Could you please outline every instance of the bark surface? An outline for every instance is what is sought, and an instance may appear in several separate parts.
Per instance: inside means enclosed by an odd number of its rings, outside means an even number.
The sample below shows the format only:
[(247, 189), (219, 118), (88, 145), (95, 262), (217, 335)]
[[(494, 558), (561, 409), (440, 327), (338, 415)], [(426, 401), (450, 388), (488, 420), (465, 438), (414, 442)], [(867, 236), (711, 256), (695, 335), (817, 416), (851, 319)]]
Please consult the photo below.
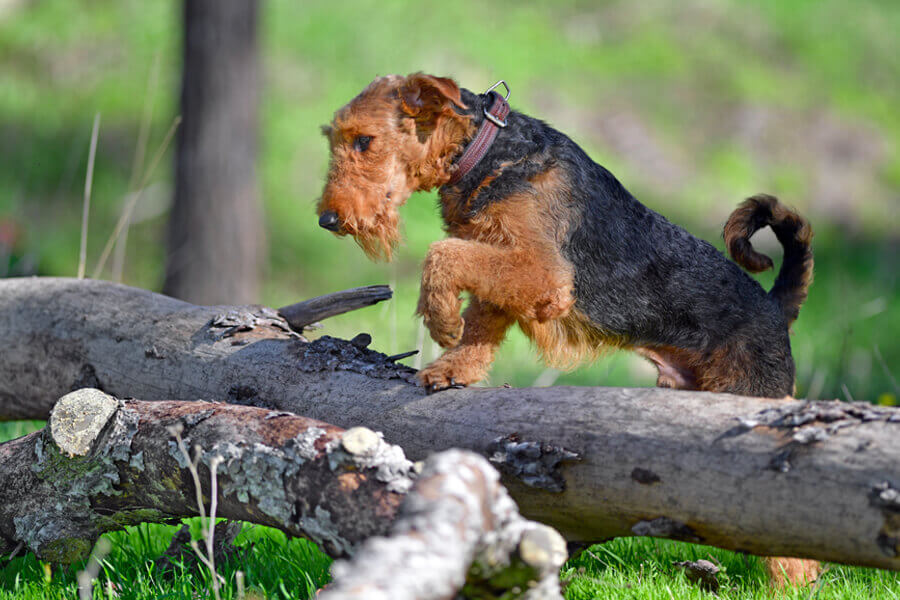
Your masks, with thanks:
[(558, 572), (567, 557), (565, 541), (555, 530), (522, 518), (499, 480), (498, 474), (485, 459), (471, 452), (449, 450), (430, 457), (402, 506), (389, 536), (368, 539), (353, 560), (335, 563), (332, 570), (335, 580), (319, 598), (323, 600), (441, 600), (454, 597), (459, 589), (464, 598), (491, 599), (562, 600)]
[[(6, 484), (0, 488), (0, 553), (22, 542), (44, 560), (68, 564), (87, 555), (100, 533), (143, 522), (164, 522), (200, 514), (195, 489), (184, 452), (197, 458), (204, 505), (209, 506), (211, 494), (211, 464), (217, 463), (217, 516), (277, 527), (290, 535), (311, 537), (333, 556), (343, 556), (368, 537), (386, 533), (413, 479), (413, 465), (398, 447), (389, 445), (368, 429), (371, 444), (356, 453), (347, 451), (346, 439), (358, 436), (359, 429), (345, 430), (288, 413), (219, 403), (164, 401), (160, 402), (122, 401), (90, 387), (65, 395), (55, 407), (47, 426), (42, 430), (0, 445), (0, 467)], [(180, 448), (174, 431), (178, 431), (184, 445)]]
[(54, 279), (23, 279), (0, 281), (0, 405), (3, 418), (45, 418), (54, 399), (72, 389), (93, 385), (117, 396), (189, 400), (203, 398), (289, 411), (346, 427), (362, 425), (384, 433), (386, 441), (402, 445), (412, 460), (452, 447), (470, 449), (488, 457), (505, 474), (504, 482), (525, 516), (553, 526), (573, 542), (593, 542), (617, 536), (646, 535), (700, 542), (756, 554), (794, 556), (898, 569), (900, 561), (900, 410), (863, 404), (764, 399), (658, 389), (574, 388), (448, 390), (428, 397), (415, 383), (415, 372), (359, 345), (327, 337), (304, 343), (274, 311), (257, 307), (199, 307), (141, 290), (101, 282)]

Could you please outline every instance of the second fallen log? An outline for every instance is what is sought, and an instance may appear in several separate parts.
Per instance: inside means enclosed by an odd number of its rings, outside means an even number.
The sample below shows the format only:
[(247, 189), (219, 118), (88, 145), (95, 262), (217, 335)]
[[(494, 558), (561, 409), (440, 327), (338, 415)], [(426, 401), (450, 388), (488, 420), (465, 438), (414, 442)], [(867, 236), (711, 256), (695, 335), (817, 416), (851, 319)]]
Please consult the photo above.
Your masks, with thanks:
[[(506, 598), (525, 597), (530, 590), (541, 590), (541, 599), (561, 599), (557, 573), (566, 557), (563, 537), (548, 527), (522, 519), (488, 461), (471, 453), (450, 451), (427, 458), (419, 482), (416, 468), (399, 447), (385, 443), (379, 434), (360, 426), (345, 430), (288, 413), (221, 403), (119, 400), (95, 389), (85, 388), (60, 398), (45, 429), (0, 445), (0, 472), (6, 485), (0, 487), (0, 556), (23, 544), (45, 561), (68, 564), (85, 557), (101, 533), (144, 522), (168, 522), (200, 514), (200, 506), (216, 506), (215, 516), (273, 526), (290, 535), (311, 538), (332, 556), (351, 557), (367, 539), (394, 553), (362, 553), (364, 569), (343, 571), (353, 589), (354, 574), (393, 571), (388, 589), (374, 577), (368, 589), (389, 594), (385, 597), (430, 600), (456, 594), (465, 583), (471, 588), (500, 590)], [(412, 570), (397, 578), (398, 558), (415, 554), (432, 568), (427, 591), (420, 589), (418, 574)], [(439, 540), (445, 551), (423, 548), (420, 539)]]

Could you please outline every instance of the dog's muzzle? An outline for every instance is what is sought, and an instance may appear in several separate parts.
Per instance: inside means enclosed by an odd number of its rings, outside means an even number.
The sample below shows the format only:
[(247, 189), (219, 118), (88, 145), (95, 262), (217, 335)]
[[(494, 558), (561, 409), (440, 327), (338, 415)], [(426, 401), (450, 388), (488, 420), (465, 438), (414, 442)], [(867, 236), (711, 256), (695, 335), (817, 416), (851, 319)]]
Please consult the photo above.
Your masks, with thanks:
[(340, 222), (337, 214), (332, 211), (326, 211), (321, 214), (318, 222), (320, 227), (337, 233), (340, 229)]

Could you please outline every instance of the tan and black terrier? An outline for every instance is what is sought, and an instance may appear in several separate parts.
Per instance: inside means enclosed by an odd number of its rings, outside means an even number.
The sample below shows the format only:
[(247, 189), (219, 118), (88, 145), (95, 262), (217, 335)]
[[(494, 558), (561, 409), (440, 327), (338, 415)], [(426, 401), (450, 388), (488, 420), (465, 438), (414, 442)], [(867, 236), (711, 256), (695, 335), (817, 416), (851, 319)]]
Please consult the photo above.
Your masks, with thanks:
[[(658, 386), (779, 398), (793, 393), (794, 369), (788, 333), (812, 280), (811, 228), (803, 218), (765, 194), (748, 199), (730, 216), (723, 234), (734, 264), (713, 247), (638, 202), (609, 171), (592, 161), (572, 139), (536, 119), (512, 110), (495, 90), (479, 95), (458, 87), (452, 79), (419, 74), (379, 77), (336, 113), (332, 124), (323, 128), (331, 149), (330, 171), (318, 209), (319, 225), (340, 235), (351, 234), (370, 257), (389, 259), (399, 239), (398, 209), (414, 191), (439, 188), (441, 212), (449, 237), (431, 245), (424, 264), (418, 310), (435, 341), (449, 350), (418, 373), (428, 391), (471, 384), (484, 378), (507, 329), (516, 322), (552, 365), (571, 365), (611, 347), (634, 350), (658, 366)], [(768, 224), (784, 248), (784, 263), (769, 293), (738, 267), (757, 272), (773, 267), (771, 259), (753, 250), (749, 237)], [(791, 559), (771, 563), (774, 577), (798, 582), (815, 575), (816, 563)], [(461, 292), (471, 293), (470, 303), (461, 317)]]
[[(318, 209), (320, 225), (340, 235), (351, 234), (371, 258), (389, 258), (399, 239), (398, 209), (414, 191), (439, 188), (442, 214), (450, 238), (432, 244), (425, 260), (418, 309), (435, 340), (449, 351), (420, 372), (421, 381), (430, 391), (482, 380), (507, 329), (516, 321), (552, 364), (570, 365), (610, 347), (632, 349), (658, 366), (660, 386), (774, 397), (792, 395), (794, 372), (787, 326), (796, 318), (812, 278), (811, 229), (804, 219), (768, 195), (749, 198), (732, 214), (725, 227), (725, 241), (735, 262), (755, 273), (772, 267), (771, 259), (754, 251), (748, 239), (760, 228), (769, 224), (784, 247), (784, 263), (772, 290), (768, 292), (715, 249), (636, 201), (608, 170), (593, 162), (574, 141), (540, 121), (512, 110), (501, 127), (493, 124), (493, 109), (506, 103), (495, 91), (479, 96), (459, 87), (451, 79), (420, 74), (380, 77), (336, 113), (332, 124), (323, 128), (331, 147), (330, 172)], [(491, 126), (496, 136), (476, 162), (466, 161), (468, 147), (483, 141), (478, 132)], [(462, 291), (473, 296), (464, 314), (460, 316)]]

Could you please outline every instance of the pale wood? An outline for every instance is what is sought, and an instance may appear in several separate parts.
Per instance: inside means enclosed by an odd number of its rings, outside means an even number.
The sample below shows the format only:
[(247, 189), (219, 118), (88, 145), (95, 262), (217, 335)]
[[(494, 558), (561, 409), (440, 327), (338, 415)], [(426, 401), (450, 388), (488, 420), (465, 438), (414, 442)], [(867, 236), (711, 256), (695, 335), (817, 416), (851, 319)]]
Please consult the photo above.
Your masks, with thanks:
[(319, 595), (319, 600), (442, 600), (456, 597), (457, 591), (464, 598), (495, 598), (533, 600), (562, 600), (558, 572), (567, 557), (565, 540), (551, 528), (523, 519), (499, 481), (499, 476), (484, 458), (470, 452), (449, 450), (430, 457), (405, 500), (388, 536), (368, 539), (352, 560), (338, 562), (331, 568), (336, 580)]

